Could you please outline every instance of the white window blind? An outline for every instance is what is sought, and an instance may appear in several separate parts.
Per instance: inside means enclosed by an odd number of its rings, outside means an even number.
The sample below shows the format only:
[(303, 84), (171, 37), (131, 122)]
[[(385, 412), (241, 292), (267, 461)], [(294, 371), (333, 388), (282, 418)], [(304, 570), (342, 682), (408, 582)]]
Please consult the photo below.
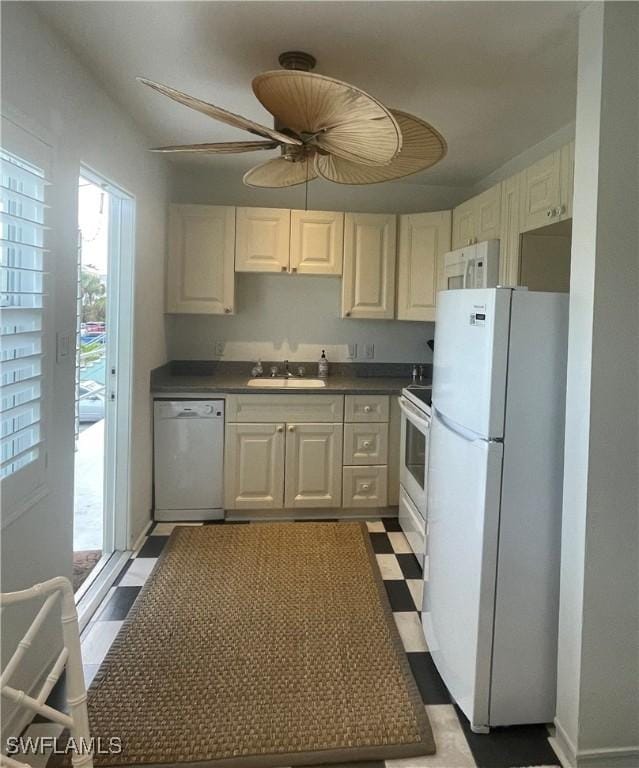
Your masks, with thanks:
[(0, 479), (14, 474), (39, 458), (43, 440), (41, 419), (43, 340), (43, 315), (45, 298), (43, 265), (46, 251), (45, 200), (46, 177), (43, 170), (0, 148), (0, 225), (1, 245), (0, 268), (0, 373), (2, 385), (0, 399)]

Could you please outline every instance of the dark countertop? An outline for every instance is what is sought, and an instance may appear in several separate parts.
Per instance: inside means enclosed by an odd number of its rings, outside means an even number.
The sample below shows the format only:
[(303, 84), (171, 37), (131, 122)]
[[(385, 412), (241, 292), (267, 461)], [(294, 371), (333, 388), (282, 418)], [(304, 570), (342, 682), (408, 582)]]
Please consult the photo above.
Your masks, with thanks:
[[(265, 387), (249, 387), (247, 383), (250, 377), (251, 364), (220, 364), (207, 367), (201, 366), (199, 370), (194, 365), (183, 365), (173, 362), (152, 371), (151, 378), (151, 390), (154, 394), (171, 393), (190, 394), (250, 394), (371, 394), (390, 395), (397, 394), (411, 382), (410, 371), (396, 370), (401, 366), (389, 365), (385, 370), (381, 363), (374, 368), (367, 366), (357, 370), (357, 366), (340, 365), (333, 367), (337, 369), (326, 381), (326, 387), (302, 389)], [(307, 364), (307, 378), (315, 378), (313, 371)], [(428, 366), (428, 378), (421, 383), (430, 384), (430, 366)], [(378, 375), (387, 373), (395, 375)]]

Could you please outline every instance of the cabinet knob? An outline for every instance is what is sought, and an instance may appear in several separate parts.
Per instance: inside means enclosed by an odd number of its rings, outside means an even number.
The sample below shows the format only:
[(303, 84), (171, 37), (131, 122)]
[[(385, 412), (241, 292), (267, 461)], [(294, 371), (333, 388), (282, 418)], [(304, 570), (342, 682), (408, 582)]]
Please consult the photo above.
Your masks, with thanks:
[(369, 491), (370, 487), (370, 484), (366, 483), (362, 483), (360, 487), (362, 491)]
[(347, 311), (343, 314), (345, 314), (345, 317), (349, 317), (351, 316), (351, 312), (349, 311)]
[(224, 308), (224, 313), (231, 313), (231, 307), (227, 307), (229, 306), (225, 307)]
[(365, 405), (367, 406), (364, 406), (363, 410), (365, 413), (369, 413), (372, 411), (372, 407), (369, 405)]
[(371, 446), (371, 441), (367, 440), (362, 444), (365, 449), (369, 449)]
[(282, 266), (281, 269), (282, 272), (286, 272), (287, 271), (287, 267), (286, 266)]
[(281, 426), (278, 426), (276, 430), (278, 433), (282, 433), (284, 431), (284, 427), (280, 425)]
[(288, 427), (288, 431), (290, 432), (294, 432), (295, 430), (295, 429), (294, 425), (289, 425)]
[(547, 217), (551, 217), (553, 214), (553, 213), (552, 209), (548, 209), (547, 212)]
[(561, 205), (557, 210), (557, 214), (559, 215), (563, 215), (566, 211), (566, 209), (565, 205)]

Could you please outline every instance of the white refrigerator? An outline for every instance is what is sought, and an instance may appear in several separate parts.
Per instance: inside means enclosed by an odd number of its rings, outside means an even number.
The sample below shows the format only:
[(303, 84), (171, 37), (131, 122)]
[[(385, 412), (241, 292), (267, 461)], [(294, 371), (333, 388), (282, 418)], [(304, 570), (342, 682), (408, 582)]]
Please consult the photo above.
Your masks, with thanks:
[(487, 732), (493, 726), (553, 721), (555, 698), (568, 310), (567, 294), (529, 292), (524, 289), (447, 290), (438, 295), (434, 357), (428, 500), (427, 579), (424, 585), (423, 627), (432, 658), (450, 692), (468, 718), (474, 732)]

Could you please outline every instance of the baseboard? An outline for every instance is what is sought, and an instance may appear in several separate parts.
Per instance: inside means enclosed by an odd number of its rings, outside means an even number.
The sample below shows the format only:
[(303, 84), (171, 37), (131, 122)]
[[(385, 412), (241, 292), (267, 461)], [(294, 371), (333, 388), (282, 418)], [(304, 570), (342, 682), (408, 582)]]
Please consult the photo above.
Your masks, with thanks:
[(564, 768), (636, 768), (639, 764), (639, 746), (616, 748), (608, 748), (584, 750), (578, 750), (567, 735), (560, 722), (555, 718), (555, 735), (548, 739)]
[(369, 520), (384, 517), (398, 517), (398, 507), (392, 506), (390, 507), (371, 507), (363, 508), (349, 507), (327, 508), (268, 509), (262, 510), (251, 509), (243, 510), (227, 510), (225, 516), (227, 520), (232, 521), (246, 520), (250, 521), (323, 520), (327, 519), (350, 520)]
[(148, 533), (154, 522), (153, 518), (149, 520), (143, 529), (134, 542), (131, 550), (135, 553), (140, 549)]

